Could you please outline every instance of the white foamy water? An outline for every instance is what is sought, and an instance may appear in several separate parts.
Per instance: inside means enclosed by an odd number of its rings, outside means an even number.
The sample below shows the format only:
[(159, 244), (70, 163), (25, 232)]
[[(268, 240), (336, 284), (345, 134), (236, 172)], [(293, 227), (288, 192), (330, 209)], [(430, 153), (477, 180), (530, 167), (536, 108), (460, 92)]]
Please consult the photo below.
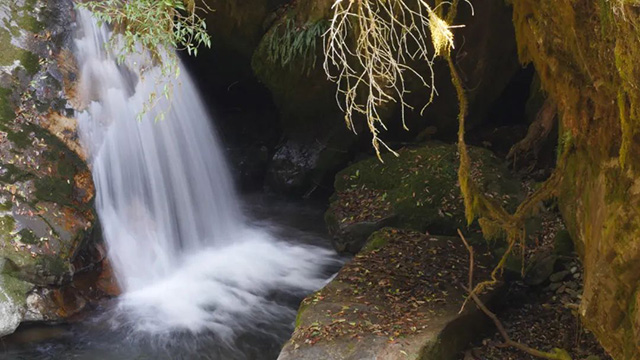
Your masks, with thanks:
[[(111, 33), (104, 27), (99, 27), (88, 12), (79, 10), (76, 46), (80, 72), (79, 92), (87, 105), (87, 110), (77, 114), (83, 143), (89, 154), (96, 190), (96, 206), (114, 270), (124, 292), (116, 310), (135, 331), (164, 334), (175, 331), (196, 333), (208, 331), (224, 339), (231, 338), (239, 327), (251, 326), (252, 321), (268, 322), (292, 311), (270, 298), (277, 291), (298, 294), (315, 290), (325, 283), (321, 271), (331, 260), (331, 252), (316, 247), (297, 245), (277, 240), (267, 230), (249, 226), (242, 215), (226, 164), (208, 115), (192, 81), (183, 69), (179, 78), (174, 81), (174, 92), (170, 103), (161, 96), (158, 104), (139, 121), (135, 119), (152, 92), (157, 91), (159, 70), (151, 67), (141, 77), (116, 61), (103, 47)], [(165, 111), (165, 120), (155, 121), (157, 111)], [(135, 67), (140, 69), (145, 60), (140, 56)]]

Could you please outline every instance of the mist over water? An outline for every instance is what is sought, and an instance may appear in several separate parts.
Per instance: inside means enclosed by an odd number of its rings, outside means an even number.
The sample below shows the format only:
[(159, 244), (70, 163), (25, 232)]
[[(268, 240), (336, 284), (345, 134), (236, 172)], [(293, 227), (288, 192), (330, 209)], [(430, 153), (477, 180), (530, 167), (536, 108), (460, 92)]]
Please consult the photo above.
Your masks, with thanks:
[[(280, 239), (269, 228), (250, 224), (241, 211), (219, 143), (195, 86), (183, 68), (179, 79), (173, 79), (174, 89), (171, 102), (159, 96), (158, 104), (138, 122), (136, 118), (151, 93), (158, 90), (159, 69), (149, 66), (143, 77), (125, 65), (119, 65), (105, 49), (110, 33), (106, 27), (97, 25), (88, 11), (79, 11), (76, 44), (81, 77), (78, 91), (87, 109), (77, 114), (82, 141), (89, 157), (96, 189), (96, 206), (114, 270), (124, 292), (108, 315), (112, 326), (126, 328), (130, 335), (179, 339), (196, 334), (214, 337), (230, 347), (238, 334), (253, 329), (268, 336), (282, 330), (268, 327), (283, 324), (289, 326), (295, 313), (291, 299), (320, 288), (326, 280), (326, 266), (335, 262), (331, 251), (310, 245), (295, 244)], [(138, 70), (145, 65), (143, 56), (132, 59)], [(165, 112), (164, 120), (154, 121), (159, 110)]]

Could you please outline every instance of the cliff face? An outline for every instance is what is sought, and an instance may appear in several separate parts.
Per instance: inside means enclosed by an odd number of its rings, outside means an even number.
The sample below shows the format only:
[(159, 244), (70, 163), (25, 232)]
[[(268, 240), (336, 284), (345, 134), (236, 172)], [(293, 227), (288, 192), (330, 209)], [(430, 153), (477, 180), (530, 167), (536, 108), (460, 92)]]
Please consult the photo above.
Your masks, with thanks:
[(73, 262), (92, 229), (95, 219), (92, 202), (94, 194), (92, 179), (79, 144), (73, 115), (75, 67), (70, 49), (73, 12), (71, 1), (13, 1), (0, 3), (0, 336), (13, 332), (21, 321), (56, 320), (71, 314), (78, 309), (65, 308), (60, 289), (71, 281), (74, 270)]
[(640, 38), (640, 3), (634, 0), (521, 0), (513, 1), (515, 26), (521, 62), (534, 64), (540, 76), (543, 87), (558, 106), (562, 142), (570, 143), (573, 148), (569, 155), (560, 197), (561, 210), (583, 259), (585, 271), (585, 286), (580, 312), (586, 326), (593, 331), (606, 349), (617, 359), (635, 359), (640, 357), (640, 314), (638, 310), (640, 275), (640, 138), (639, 134)]

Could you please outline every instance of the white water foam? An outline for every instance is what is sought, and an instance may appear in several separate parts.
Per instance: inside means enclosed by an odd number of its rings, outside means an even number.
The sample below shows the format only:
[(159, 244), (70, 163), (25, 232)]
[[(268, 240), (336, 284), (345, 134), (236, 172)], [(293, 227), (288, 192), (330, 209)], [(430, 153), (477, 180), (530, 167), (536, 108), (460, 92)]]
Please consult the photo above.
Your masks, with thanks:
[[(134, 331), (155, 334), (178, 332), (200, 333), (208, 331), (223, 339), (230, 339), (238, 329), (259, 320), (263, 323), (286, 314), (290, 317), (292, 310), (270, 298), (277, 291), (299, 294), (309, 292), (322, 286), (325, 280), (321, 270), (333, 259), (330, 251), (311, 246), (295, 245), (275, 239), (267, 230), (249, 226), (241, 213), (224, 158), (208, 116), (194, 84), (180, 64), (181, 76), (174, 82), (174, 92), (170, 103), (161, 97), (158, 104), (138, 122), (136, 118), (151, 93), (157, 90), (159, 70), (151, 65), (142, 78), (129, 67), (143, 68), (144, 59), (138, 56), (129, 63), (139, 62), (133, 66), (119, 65), (105, 49), (105, 44), (111, 35), (106, 27), (98, 25), (89, 13), (80, 9), (78, 13), (77, 56), (81, 73), (79, 91), (88, 109), (77, 114), (82, 141), (89, 154), (96, 190), (96, 206), (115, 273), (124, 293), (119, 299), (118, 310)], [(164, 121), (154, 121), (158, 111), (166, 111)]]

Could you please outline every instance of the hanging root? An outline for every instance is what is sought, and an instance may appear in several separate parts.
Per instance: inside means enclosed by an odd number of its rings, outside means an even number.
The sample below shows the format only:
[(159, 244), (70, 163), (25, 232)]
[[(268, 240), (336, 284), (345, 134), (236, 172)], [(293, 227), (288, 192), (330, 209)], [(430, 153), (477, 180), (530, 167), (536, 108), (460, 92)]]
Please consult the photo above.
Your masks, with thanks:
[[(400, 105), (403, 128), (407, 129), (405, 122), (405, 110), (414, 108), (403, 100), (408, 91), (405, 82), (408, 76), (416, 77), (428, 91), (427, 107), (432, 102), (437, 92), (434, 82), (433, 63), (437, 56), (449, 53), (454, 46), (450, 23), (441, 18), (425, 0), (414, 0), (410, 7), (405, 0), (336, 0), (333, 6), (334, 14), (325, 37), (325, 57), (324, 68), (329, 79), (337, 83), (336, 100), (344, 113), (347, 126), (355, 133), (354, 116), (363, 115), (372, 136), (372, 144), (379, 159), (381, 146), (391, 152), (396, 153), (379, 138), (380, 130), (387, 130), (380, 113), (382, 108), (393, 102)], [(413, 61), (425, 62), (429, 70), (428, 76), (424, 77), (409, 64)]]
[(507, 158), (515, 164), (518, 158), (524, 158), (531, 153), (536, 160), (537, 158), (541, 143), (548, 137), (554, 125), (557, 118), (557, 113), (555, 103), (550, 99), (546, 99), (541, 108), (538, 112), (534, 120), (529, 127), (526, 136), (519, 142), (512, 146), (507, 156)]
[(468, 291), (469, 295), (460, 311), (461, 313), (469, 299), (472, 299), (479, 309), (492, 320), (498, 331), (504, 340), (504, 345), (515, 348), (526, 353), (536, 357), (553, 360), (571, 360), (570, 356), (564, 349), (555, 348), (550, 352), (544, 352), (530, 347), (526, 345), (511, 339), (499, 318), (490, 310), (485, 305), (474, 290), (473, 283), (474, 259), (474, 254), (473, 247), (469, 245), (465, 238), (460, 230), (457, 231), (469, 254), (469, 275), (468, 286), (462, 286)]
[(460, 77), (451, 56), (445, 55), (450, 70), (452, 81), (457, 92), (459, 104), (459, 116), (458, 149), (460, 157), (458, 176), (462, 193), (464, 198), (466, 216), (469, 224), (478, 216), (485, 237), (490, 237), (500, 233), (506, 234), (508, 246), (506, 251), (492, 272), (490, 280), (479, 283), (474, 288), (472, 284), (473, 270), (473, 250), (459, 231), (460, 236), (470, 254), (469, 286), (467, 290), (469, 294), (468, 299), (463, 303), (462, 312), (469, 298), (493, 321), (505, 341), (505, 345), (510, 346), (537, 357), (555, 360), (572, 360), (565, 350), (555, 349), (551, 352), (543, 352), (512, 340), (495, 314), (486, 307), (479, 298), (479, 294), (498, 283), (498, 276), (517, 243), (524, 250), (526, 235), (524, 228), (524, 221), (536, 211), (538, 203), (555, 196), (563, 177), (566, 160), (571, 144), (565, 144), (556, 168), (552, 174), (537, 191), (527, 197), (518, 207), (514, 214), (508, 213), (499, 203), (483, 194), (475, 183), (470, 171), (471, 162), (464, 138), (465, 128), (464, 128), (467, 111), (467, 101)]

